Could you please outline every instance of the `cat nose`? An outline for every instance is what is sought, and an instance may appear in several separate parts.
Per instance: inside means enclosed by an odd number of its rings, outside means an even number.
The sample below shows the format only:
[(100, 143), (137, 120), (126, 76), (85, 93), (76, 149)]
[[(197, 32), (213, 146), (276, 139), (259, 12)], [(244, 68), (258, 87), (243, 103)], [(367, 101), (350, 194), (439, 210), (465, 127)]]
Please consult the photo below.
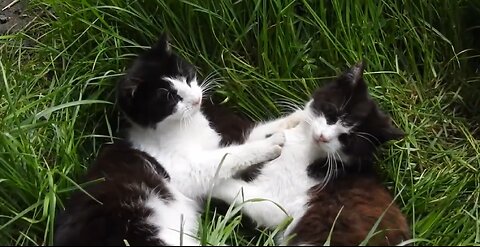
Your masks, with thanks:
[(315, 141), (318, 143), (327, 143), (331, 140), (327, 138), (322, 134), (319, 136), (315, 137)]
[(193, 106), (197, 106), (201, 104), (201, 98), (197, 98), (199, 99), (194, 100), (192, 103)]

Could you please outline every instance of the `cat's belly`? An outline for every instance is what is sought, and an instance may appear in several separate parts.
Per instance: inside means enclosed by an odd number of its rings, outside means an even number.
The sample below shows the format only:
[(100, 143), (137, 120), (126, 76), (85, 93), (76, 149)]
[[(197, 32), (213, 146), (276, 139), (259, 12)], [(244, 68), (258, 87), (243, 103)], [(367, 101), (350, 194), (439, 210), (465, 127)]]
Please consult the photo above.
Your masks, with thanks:
[[(275, 228), (281, 223), (289, 217), (295, 218), (303, 215), (307, 208), (307, 203), (309, 199), (308, 190), (318, 182), (308, 176), (306, 168), (308, 166), (310, 157), (304, 147), (293, 142), (293, 144), (286, 143), (282, 155), (278, 158), (266, 164), (260, 175), (254, 180), (246, 185), (245, 193), (247, 198), (262, 198), (270, 200), (272, 202), (267, 202), (256, 205), (247, 210), (249, 214), (256, 214), (255, 220), (260, 224), (268, 227)], [(255, 211), (263, 212), (257, 213)]]
[(196, 150), (191, 150), (187, 152), (165, 152), (158, 153), (154, 156), (163, 166), (171, 178), (171, 184), (180, 192), (184, 195), (194, 200), (201, 196), (205, 195), (208, 189), (205, 185), (211, 182), (207, 179), (213, 176), (207, 173), (200, 167), (198, 165), (195, 158), (200, 158), (202, 151)]

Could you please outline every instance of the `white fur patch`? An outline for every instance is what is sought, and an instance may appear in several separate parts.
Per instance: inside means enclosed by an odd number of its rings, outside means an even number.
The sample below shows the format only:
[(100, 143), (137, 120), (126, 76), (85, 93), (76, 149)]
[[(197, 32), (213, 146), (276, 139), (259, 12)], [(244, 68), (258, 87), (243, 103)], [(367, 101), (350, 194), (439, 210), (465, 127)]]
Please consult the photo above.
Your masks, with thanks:
[(198, 229), (196, 224), (198, 215), (197, 206), (196, 202), (186, 197), (176, 190), (171, 186), (167, 186), (167, 187), (174, 197), (174, 201), (169, 202), (165, 202), (155, 194), (150, 194), (150, 195), (146, 202), (146, 206), (152, 209), (154, 213), (146, 220), (151, 224), (159, 226), (159, 230), (158, 237), (170, 246), (180, 246), (181, 244), (185, 246), (199, 245), (199, 242), (196, 237)]

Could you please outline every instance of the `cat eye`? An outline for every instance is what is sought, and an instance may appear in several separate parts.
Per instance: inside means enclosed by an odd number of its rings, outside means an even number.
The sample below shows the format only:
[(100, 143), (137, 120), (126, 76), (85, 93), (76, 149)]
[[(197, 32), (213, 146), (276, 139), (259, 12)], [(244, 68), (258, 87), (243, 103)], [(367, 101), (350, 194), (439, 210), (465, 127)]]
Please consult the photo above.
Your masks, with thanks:
[(157, 91), (157, 95), (160, 96), (165, 95), (167, 96), (163, 96), (169, 101), (176, 101), (181, 100), (181, 97), (176, 94), (171, 93), (168, 89), (162, 88), (158, 88)]
[(322, 111), (325, 116), (327, 120), (327, 124), (331, 125), (336, 123), (338, 120), (338, 111), (336, 107), (334, 105), (330, 104), (326, 104), (322, 107)]
[(341, 117), (340, 118), (340, 119), (343, 125), (348, 127), (350, 126), (354, 126), (355, 124), (354, 118), (353, 120), (351, 117), (343, 116)]
[(326, 113), (325, 117), (326, 116), (327, 123), (328, 125), (332, 125), (336, 123), (338, 120), (338, 116), (337, 118), (336, 114), (328, 115)]
[(178, 94), (174, 94), (169, 92), (167, 94), (167, 99), (173, 101), (180, 101), (182, 99)]

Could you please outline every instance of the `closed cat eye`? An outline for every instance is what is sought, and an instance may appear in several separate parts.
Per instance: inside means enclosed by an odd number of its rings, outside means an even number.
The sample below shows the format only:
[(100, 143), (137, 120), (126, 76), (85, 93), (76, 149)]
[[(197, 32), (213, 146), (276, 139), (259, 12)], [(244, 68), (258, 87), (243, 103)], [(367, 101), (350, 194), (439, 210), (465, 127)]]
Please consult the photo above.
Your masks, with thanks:
[(322, 112), (325, 116), (327, 120), (327, 124), (331, 124), (329, 125), (336, 123), (338, 119), (338, 111), (336, 107), (330, 103), (325, 103), (322, 108)]
[(170, 101), (174, 100), (178, 100), (182, 99), (178, 96), (179, 95), (173, 94), (168, 90), (164, 88), (158, 88), (157, 91), (157, 95), (159, 96), (167, 94), (166, 95), (166, 99)]
[(338, 111), (336, 107), (331, 103), (326, 103), (322, 108), (324, 109), (322, 109), (325, 114), (334, 114), (336, 115)]

